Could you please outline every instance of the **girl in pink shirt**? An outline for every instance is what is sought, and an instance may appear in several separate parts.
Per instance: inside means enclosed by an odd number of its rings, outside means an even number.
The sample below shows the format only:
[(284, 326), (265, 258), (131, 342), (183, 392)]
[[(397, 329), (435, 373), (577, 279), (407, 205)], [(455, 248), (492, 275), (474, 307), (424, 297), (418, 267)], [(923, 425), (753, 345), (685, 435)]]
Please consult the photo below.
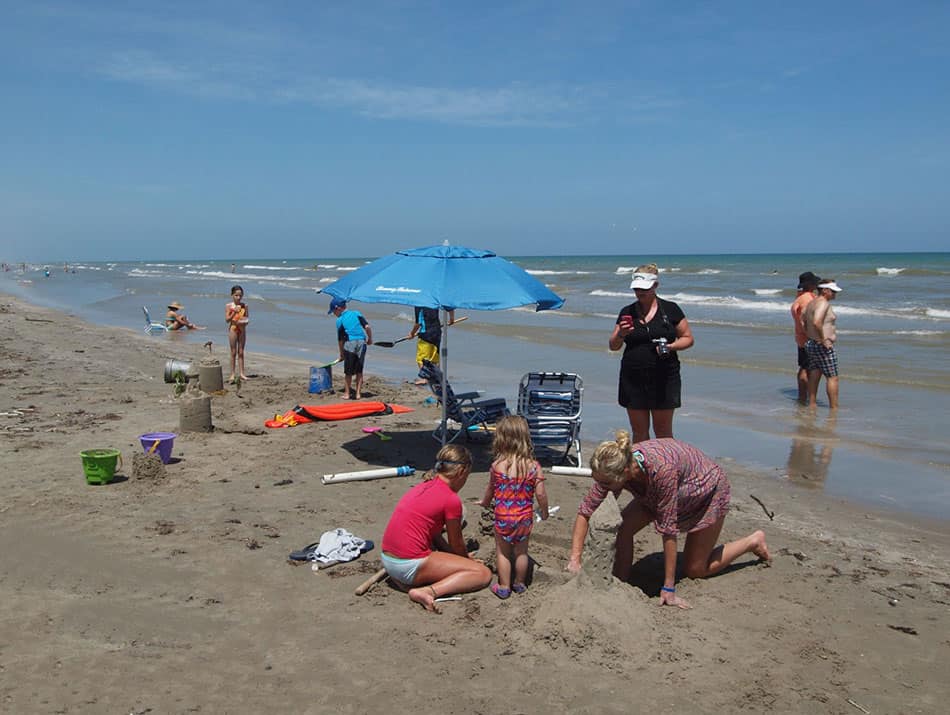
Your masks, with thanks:
[(425, 474), (423, 482), (411, 488), (397, 504), (383, 534), (381, 561), (391, 579), (407, 590), (411, 600), (434, 612), (441, 612), (435, 599), (451, 594), (481, 590), (491, 582), (491, 572), (483, 563), (468, 556), (461, 530), (462, 504), (457, 492), (463, 487), (471, 471), (472, 456), (465, 446), (450, 444), (439, 450), (434, 468)]

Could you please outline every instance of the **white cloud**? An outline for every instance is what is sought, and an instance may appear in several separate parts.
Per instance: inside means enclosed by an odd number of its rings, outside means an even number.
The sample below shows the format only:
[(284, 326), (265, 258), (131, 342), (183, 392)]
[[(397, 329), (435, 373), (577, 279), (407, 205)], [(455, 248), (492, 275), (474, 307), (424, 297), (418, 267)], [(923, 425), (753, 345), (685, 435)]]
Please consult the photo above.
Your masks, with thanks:
[(587, 103), (588, 96), (581, 90), (531, 87), (514, 84), (506, 87), (484, 88), (457, 88), (414, 85), (395, 85), (350, 78), (329, 78), (285, 79), (261, 70), (238, 66), (197, 67), (193, 64), (167, 61), (147, 52), (136, 51), (116, 54), (100, 68), (100, 74), (112, 80), (207, 98), (306, 104), (332, 109), (348, 110), (364, 116), (388, 120), (412, 120), (487, 126), (565, 126), (573, 123)]

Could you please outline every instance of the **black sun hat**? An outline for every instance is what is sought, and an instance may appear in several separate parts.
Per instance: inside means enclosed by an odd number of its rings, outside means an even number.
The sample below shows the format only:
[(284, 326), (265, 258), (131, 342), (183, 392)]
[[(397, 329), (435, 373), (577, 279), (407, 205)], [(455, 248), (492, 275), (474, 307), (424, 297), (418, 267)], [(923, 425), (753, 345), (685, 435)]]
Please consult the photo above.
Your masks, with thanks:
[(814, 288), (822, 280), (812, 272), (808, 271), (800, 274), (799, 279), (798, 289), (803, 289), (807, 286), (811, 286)]

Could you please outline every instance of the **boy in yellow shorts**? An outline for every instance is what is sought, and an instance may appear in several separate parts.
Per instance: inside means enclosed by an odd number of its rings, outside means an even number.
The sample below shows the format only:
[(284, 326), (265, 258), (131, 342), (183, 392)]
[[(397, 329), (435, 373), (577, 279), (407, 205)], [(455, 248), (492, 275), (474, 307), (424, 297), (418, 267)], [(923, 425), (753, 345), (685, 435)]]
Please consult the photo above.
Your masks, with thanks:
[[(414, 307), (414, 325), (408, 337), (418, 337), (416, 358), (418, 367), (422, 368), (423, 360), (427, 360), (434, 364), (439, 364), (439, 358), (442, 330), (439, 314), (439, 310), (435, 308)], [(455, 321), (455, 310), (448, 310), (448, 325), (452, 325)], [(418, 378), (414, 384), (423, 385), (427, 383), (426, 379)]]

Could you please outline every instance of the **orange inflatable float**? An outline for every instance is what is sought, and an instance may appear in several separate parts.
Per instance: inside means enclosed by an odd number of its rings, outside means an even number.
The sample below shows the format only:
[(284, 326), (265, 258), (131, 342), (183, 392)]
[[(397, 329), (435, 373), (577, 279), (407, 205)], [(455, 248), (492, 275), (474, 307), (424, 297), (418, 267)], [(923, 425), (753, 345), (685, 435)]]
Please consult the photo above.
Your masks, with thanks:
[(264, 424), (269, 428), (284, 428), (317, 421), (331, 421), (390, 414), (412, 412), (413, 408), (395, 404), (389, 404), (377, 401), (353, 401), (323, 405), (298, 405), (282, 415), (276, 413), (273, 419), (266, 420)]

